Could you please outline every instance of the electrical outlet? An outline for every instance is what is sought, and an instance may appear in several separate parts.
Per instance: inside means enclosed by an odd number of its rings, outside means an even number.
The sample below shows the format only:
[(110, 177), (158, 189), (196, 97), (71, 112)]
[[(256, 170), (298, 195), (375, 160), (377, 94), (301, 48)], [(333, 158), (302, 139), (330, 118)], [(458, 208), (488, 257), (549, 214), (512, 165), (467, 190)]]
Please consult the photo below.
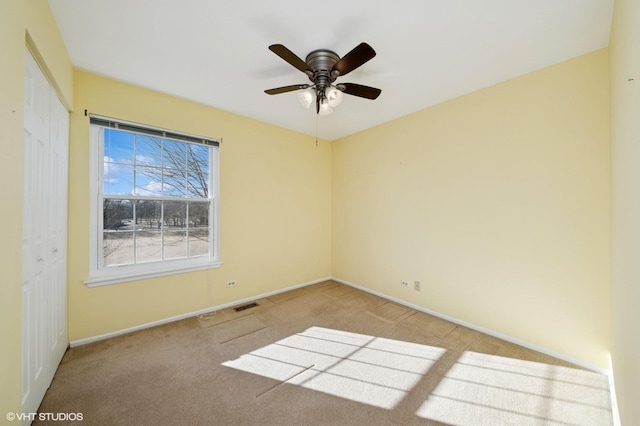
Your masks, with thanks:
[(228, 281), (226, 285), (228, 287), (234, 287), (236, 286), (236, 282), (234, 281)]
[(421, 285), (420, 281), (414, 281), (414, 288), (416, 291), (420, 291), (421, 289)]
[(409, 283), (409, 282), (404, 280), (402, 281), (401, 282), (402, 286), (404, 287), (408, 287)]

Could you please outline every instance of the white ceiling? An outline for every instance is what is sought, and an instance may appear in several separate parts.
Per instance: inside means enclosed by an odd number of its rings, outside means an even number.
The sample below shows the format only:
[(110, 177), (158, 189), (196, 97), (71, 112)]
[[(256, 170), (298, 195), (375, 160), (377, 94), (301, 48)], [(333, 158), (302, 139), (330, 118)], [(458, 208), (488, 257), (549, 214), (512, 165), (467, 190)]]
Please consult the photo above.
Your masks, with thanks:
[[(52, 9), (74, 66), (80, 69), (180, 97), (310, 135), (333, 140), (491, 85), (608, 46), (613, 0), (404, 0), (395, 2), (374, 0), (326, 0), (316, 3), (287, 0), (49, 0)], [(375, 58), (337, 81), (363, 84), (383, 89), (377, 101), (348, 96), (332, 115), (319, 117), (317, 127), (315, 111), (303, 109), (298, 103), (295, 92), (271, 96), (264, 93), (264, 89), (309, 82), (305, 75), (268, 50), (269, 44), (282, 43), (303, 60), (310, 51), (321, 48), (330, 49), (342, 56), (364, 40), (378, 52)]]

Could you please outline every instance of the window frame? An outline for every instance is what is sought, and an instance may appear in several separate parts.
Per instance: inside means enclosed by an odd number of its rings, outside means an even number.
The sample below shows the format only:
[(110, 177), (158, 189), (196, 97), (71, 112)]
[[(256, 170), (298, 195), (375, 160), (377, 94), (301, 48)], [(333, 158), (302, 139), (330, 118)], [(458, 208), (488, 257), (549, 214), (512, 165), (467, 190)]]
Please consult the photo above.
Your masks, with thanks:
[[(96, 121), (89, 124), (90, 159), (90, 248), (89, 277), (84, 283), (89, 287), (94, 287), (140, 280), (217, 268), (222, 265), (219, 253), (220, 242), (219, 223), (219, 140), (197, 136), (117, 119), (99, 116), (91, 114), (91, 120)], [(195, 143), (190, 141), (207, 141), (203, 144), (211, 146), (209, 163), (210, 176), (209, 198), (211, 202), (210, 213), (210, 231), (211, 239), (209, 256), (165, 260), (123, 265), (103, 266), (102, 252), (103, 236), (103, 198), (118, 198), (103, 195), (104, 181), (104, 139), (100, 134), (106, 128), (117, 128), (122, 125), (124, 131), (145, 135), (145, 130), (162, 133), (164, 138), (176, 140), (172, 137), (183, 137), (183, 143)], [(133, 195), (125, 198), (135, 200), (141, 198)], [(171, 201), (176, 201), (171, 197), (161, 197)], [(143, 130), (136, 133), (136, 129)]]

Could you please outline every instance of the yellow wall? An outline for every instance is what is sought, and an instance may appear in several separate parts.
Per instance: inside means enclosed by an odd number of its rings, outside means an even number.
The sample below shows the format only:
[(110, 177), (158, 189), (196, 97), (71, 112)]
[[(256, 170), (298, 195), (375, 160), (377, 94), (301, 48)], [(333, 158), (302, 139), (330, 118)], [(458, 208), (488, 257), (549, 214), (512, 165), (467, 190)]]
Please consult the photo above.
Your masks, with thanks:
[[(554, 351), (597, 366), (606, 367), (609, 337), (610, 263), (610, 169), (608, 64), (607, 50), (601, 50), (453, 100), (333, 142), (333, 276), (444, 314)], [(400, 285), (401, 280), (422, 281), (421, 292)]]
[[(71, 116), (70, 143), (69, 260), (69, 336), (71, 341), (95, 336), (195, 311), (330, 276), (331, 200), (331, 144), (321, 141), (317, 147), (313, 138), (190, 102), (82, 72), (75, 72), (75, 104), (77, 112)], [(89, 289), (83, 282), (89, 277), (89, 124), (84, 109), (92, 113), (225, 140), (220, 149), (220, 221), (222, 267), (212, 270)], [(236, 280), (236, 288), (226, 288), (227, 280)]]
[(72, 104), (72, 70), (69, 58), (46, 0), (15, 1), (0, 0), (0, 78), (0, 138), (2, 142), (0, 153), (0, 179), (4, 182), (2, 187), (3, 199), (0, 205), (0, 221), (3, 225), (2, 243), (0, 247), (0, 268), (2, 275), (0, 286), (0, 390), (0, 414), (4, 420), (4, 413), (21, 411), (21, 264), (21, 240), (23, 159), (23, 140), (24, 60), (27, 32), (33, 49), (49, 77), (58, 90), (58, 95), (69, 108)]
[(610, 45), (612, 158), (613, 174), (613, 252), (612, 309), (612, 338), (611, 353), (621, 420), (623, 425), (640, 425), (640, 368), (638, 362), (640, 350), (640, 249), (640, 3), (635, 0), (616, 0)]

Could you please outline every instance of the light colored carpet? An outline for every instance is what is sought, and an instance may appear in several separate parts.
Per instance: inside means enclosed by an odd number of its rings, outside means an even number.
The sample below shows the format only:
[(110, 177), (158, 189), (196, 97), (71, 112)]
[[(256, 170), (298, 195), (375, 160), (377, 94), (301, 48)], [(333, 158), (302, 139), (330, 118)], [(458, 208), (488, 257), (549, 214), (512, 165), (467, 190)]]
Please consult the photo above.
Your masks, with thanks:
[(244, 337), (266, 328), (265, 324), (253, 315), (249, 315), (237, 318), (213, 326), (214, 336), (215, 339), (218, 343), (223, 344), (239, 338)]
[(340, 284), (329, 281), (256, 301), (260, 306), (235, 313), (231, 308), (68, 350), (41, 405), (40, 412), (83, 413), (83, 425), (529, 425), (612, 425), (607, 377), (598, 374)]
[(409, 315), (414, 312), (408, 308), (392, 302), (389, 302), (384, 304), (368, 310), (367, 312), (379, 318), (389, 322), (394, 323), (398, 321), (402, 318)]

